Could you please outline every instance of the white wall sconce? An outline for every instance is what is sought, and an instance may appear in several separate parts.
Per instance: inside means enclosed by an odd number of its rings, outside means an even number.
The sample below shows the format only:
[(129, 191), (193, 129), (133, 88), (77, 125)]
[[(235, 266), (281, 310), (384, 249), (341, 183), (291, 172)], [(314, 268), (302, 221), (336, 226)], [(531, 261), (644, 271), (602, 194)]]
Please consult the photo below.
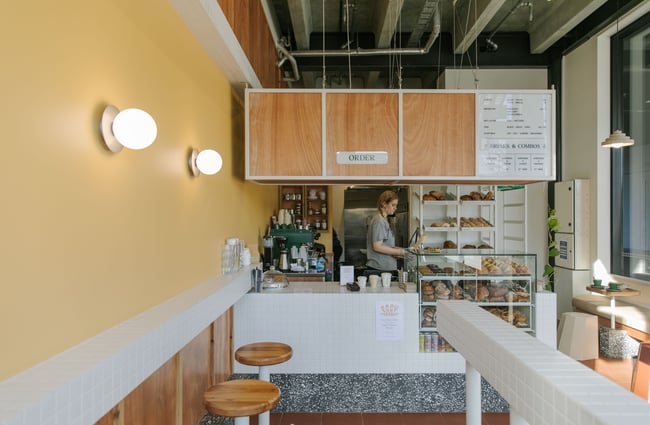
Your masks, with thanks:
[(112, 105), (108, 105), (105, 109), (102, 116), (100, 124), (101, 133), (105, 143), (110, 151), (116, 153), (121, 151), (123, 147), (136, 150), (143, 149), (151, 145), (154, 141), (157, 135), (157, 126), (155, 120), (146, 112), (140, 109), (135, 108), (131, 108), (120, 111), (118, 108)]
[(203, 150), (199, 152), (197, 149), (193, 149), (190, 155), (189, 161), (189, 166), (191, 174), (196, 177), (202, 173), (208, 175), (213, 175), (219, 172), (222, 167), (223, 163), (221, 155), (217, 152), (211, 149)]
[(601, 147), (608, 148), (619, 148), (626, 147), (634, 145), (635, 141), (620, 130), (616, 130), (601, 143)]

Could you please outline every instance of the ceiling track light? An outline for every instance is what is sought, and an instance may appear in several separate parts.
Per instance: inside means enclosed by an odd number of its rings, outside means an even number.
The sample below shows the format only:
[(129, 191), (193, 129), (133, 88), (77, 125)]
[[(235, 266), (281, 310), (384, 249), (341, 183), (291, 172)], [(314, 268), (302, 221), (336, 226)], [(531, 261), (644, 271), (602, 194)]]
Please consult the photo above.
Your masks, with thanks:
[(112, 152), (116, 153), (121, 151), (125, 147), (136, 150), (144, 149), (153, 143), (157, 135), (157, 126), (155, 120), (145, 111), (135, 108), (131, 108), (120, 111), (118, 108), (112, 105), (108, 105), (103, 112), (100, 124), (100, 129), (102, 137), (108, 149)]

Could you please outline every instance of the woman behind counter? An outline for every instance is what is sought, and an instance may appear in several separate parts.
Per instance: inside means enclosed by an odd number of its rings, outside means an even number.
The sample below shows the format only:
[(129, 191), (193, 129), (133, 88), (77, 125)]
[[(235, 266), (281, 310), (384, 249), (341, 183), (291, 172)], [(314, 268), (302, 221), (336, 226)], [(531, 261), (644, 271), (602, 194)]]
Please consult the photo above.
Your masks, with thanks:
[(395, 272), (397, 269), (397, 256), (404, 256), (406, 252), (404, 248), (395, 247), (395, 238), (388, 221), (387, 217), (395, 214), (398, 204), (398, 195), (392, 191), (388, 190), (379, 195), (377, 212), (372, 218), (368, 226), (367, 243), (367, 260), (366, 264), (369, 274), (374, 274), (373, 271), (386, 271)]

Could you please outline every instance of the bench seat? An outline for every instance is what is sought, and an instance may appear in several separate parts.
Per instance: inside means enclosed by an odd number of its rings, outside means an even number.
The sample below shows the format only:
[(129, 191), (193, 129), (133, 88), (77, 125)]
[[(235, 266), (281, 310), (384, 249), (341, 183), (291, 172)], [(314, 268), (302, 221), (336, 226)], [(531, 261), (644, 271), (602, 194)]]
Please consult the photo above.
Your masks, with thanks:
[[(626, 328), (630, 328), (637, 331), (640, 335), (629, 334), (635, 338), (645, 341), (650, 340), (650, 300), (646, 300), (647, 295), (642, 294), (638, 297), (620, 298), (616, 299), (615, 318), (616, 322)], [(593, 314), (603, 318), (600, 322), (608, 326), (611, 315), (610, 302), (610, 298), (602, 295), (586, 294), (573, 296), (572, 304), (576, 310)]]

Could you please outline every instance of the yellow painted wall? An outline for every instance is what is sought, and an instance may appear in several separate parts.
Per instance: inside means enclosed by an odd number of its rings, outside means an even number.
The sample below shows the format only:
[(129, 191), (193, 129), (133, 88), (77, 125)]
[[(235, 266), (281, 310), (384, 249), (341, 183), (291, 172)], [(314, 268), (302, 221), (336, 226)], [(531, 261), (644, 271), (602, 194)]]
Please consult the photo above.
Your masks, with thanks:
[[(257, 185), (243, 181), (243, 106), (231, 98), (230, 86), (165, 0), (63, 0), (38, 2), (6, 1), (0, 14), (0, 100), (1, 153), (0, 158), (0, 265), (0, 381), (9, 377), (220, 273), (220, 252), (226, 238), (235, 236), (257, 244), (277, 201), (277, 187)], [(158, 122), (158, 139), (149, 149), (112, 154), (104, 148), (97, 129), (103, 107), (110, 103), (120, 108), (139, 107), (148, 111)], [(189, 147), (216, 148), (224, 158), (224, 169), (216, 176), (189, 177), (186, 164)]]

